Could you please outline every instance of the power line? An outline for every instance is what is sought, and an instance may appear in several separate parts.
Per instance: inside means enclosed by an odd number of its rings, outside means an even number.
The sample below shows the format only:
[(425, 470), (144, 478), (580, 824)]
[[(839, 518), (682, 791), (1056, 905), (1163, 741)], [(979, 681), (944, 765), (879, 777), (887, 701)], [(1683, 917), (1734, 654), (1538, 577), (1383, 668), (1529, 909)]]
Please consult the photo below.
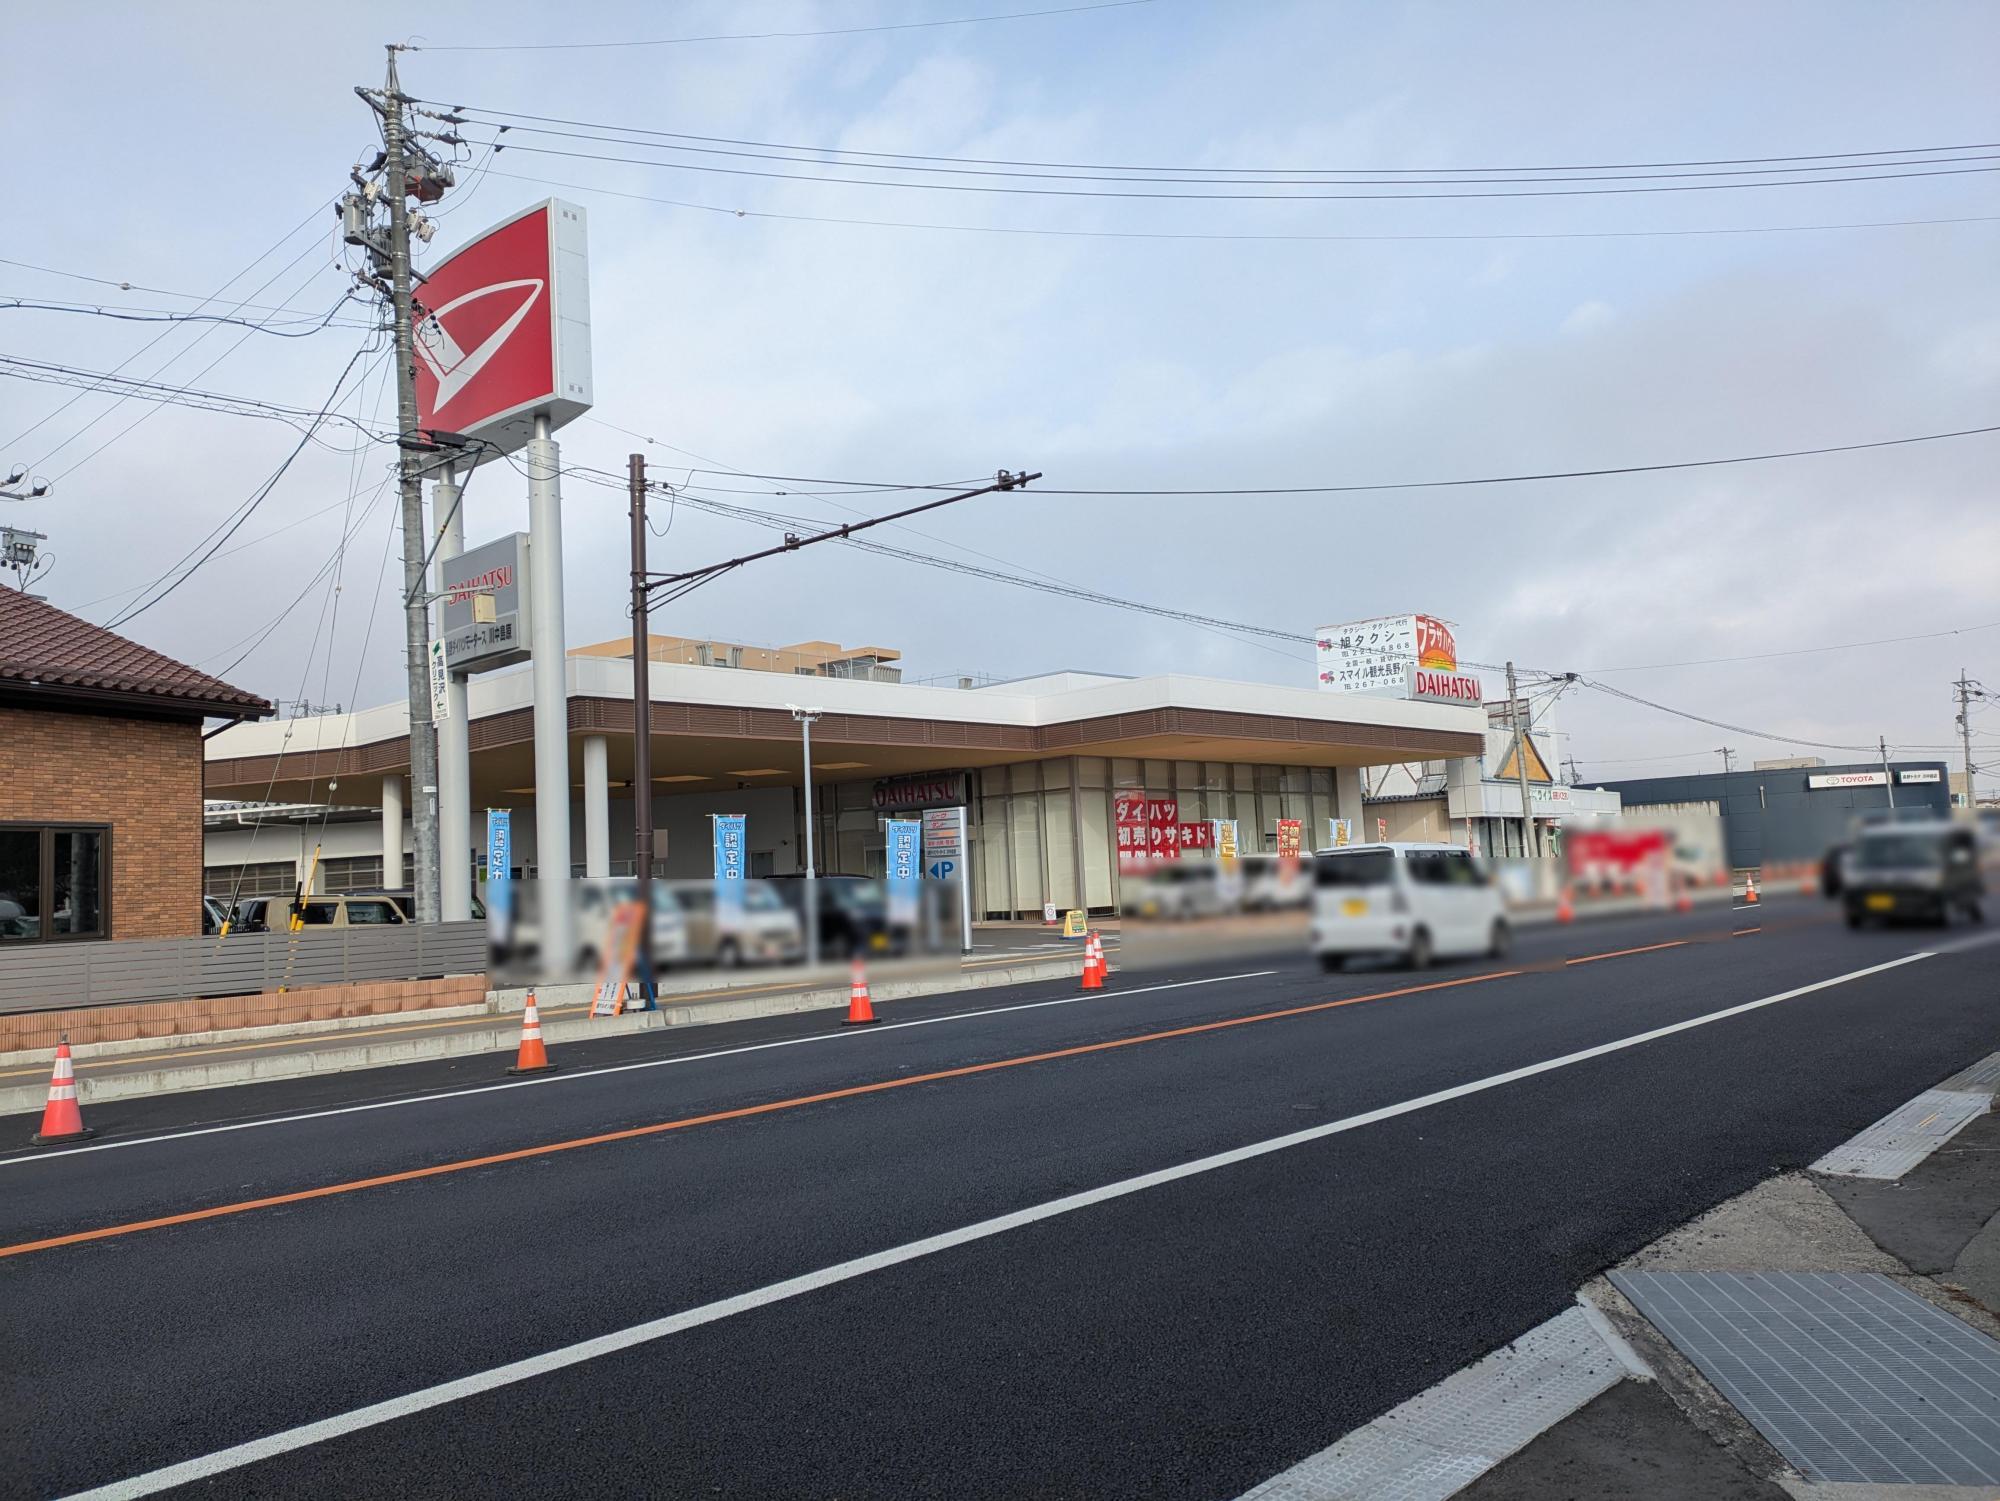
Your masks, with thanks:
[(1972, 626), (1855, 642), (1701, 659), (1586, 669), (1593, 673), (1619, 673), (1726, 664), (1927, 640), (1959, 636), (2000, 627), (2000, 620)]
[[(1776, 166), (1655, 170), (1528, 168), (1510, 170), (1537, 175), (1455, 176), (1455, 172), (1495, 173), (1510, 169), (1290, 169), (1240, 169), (1189, 167), (1088, 167), (1054, 163), (972, 164), (975, 159), (850, 152), (838, 147), (783, 145), (648, 131), (632, 132), (613, 127), (568, 130), (549, 125), (502, 123), (480, 119), (469, 123), (491, 125), (496, 131), (656, 151), (778, 162), (797, 166), (960, 177), (1189, 186), (1364, 186), (1407, 187), (1646, 181), (1686, 178), (1749, 178), (1813, 173), (1880, 172), (1903, 167), (1929, 168), (1996, 159), (1992, 149), (1931, 148), (1943, 154), (1810, 162)], [(496, 135), (489, 147), (490, 151), (531, 149)], [(681, 165), (668, 159), (645, 158), (657, 165)], [(450, 119), (464, 123), (464, 113), (453, 111)]]
[(1496, 191), (1291, 193), (1196, 193), (1155, 191), (1123, 192), (1100, 189), (1030, 187), (1011, 185), (896, 181), (802, 173), (792, 173), (501, 143), (495, 149), (544, 156), (731, 176), (912, 191), (1121, 200), (1222, 202), (1416, 201), (1569, 197), (1719, 191), (1839, 184), (2000, 172), (1995, 166), (1929, 168), (1805, 179), (1785, 179), (1750, 182), (1651, 183), (1620, 187), (1508, 188)]
[(1408, 234), (1344, 234), (1110, 230), (946, 223), (793, 213), (732, 207), (621, 190), (532, 175), (503, 172), (489, 167), (485, 175), (514, 181), (743, 219), (927, 232), (1084, 239), (1148, 241), (1316, 243), (1389, 243), (1633, 239), (1798, 233), (1864, 229), (1942, 226), (2000, 222), (2000, 216), (1970, 216), (1741, 227), (1580, 231)]
[[(335, 325), (335, 314), (350, 298), (345, 293), (326, 314), (294, 320), (304, 326), (291, 332), (268, 318), (260, 321), (229, 315), (132, 308), (120, 309), (98, 304), (30, 299), (17, 296), (0, 298), (0, 310), (25, 310), (95, 316), (118, 321), (137, 322), (229, 324), (284, 338), (308, 337)], [(357, 320), (345, 320), (340, 326), (355, 327), (373, 327)]]
[[(1079, 497), (1237, 497), (1363, 493), (1453, 488), (1604, 477), (1765, 462), (1884, 448), (1999, 433), (2000, 424), (1980, 427), (1862, 442), (1722, 457), (1595, 468), (1426, 480), (1349, 484), (1215, 488), (1110, 489), (1041, 488), (1037, 494)], [(880, 481), (856, 481), (754, 473), (746, 477), (781, 483), (835, 486), (878, 485)]]
[[(1578, 674), (1576, 681), (1583, 687), (1681, 718), (1749, 737), (1777, 743), (1850, 752), (1876, 753), (1878, 746), (1818, 741), (1803, 737), (1770, 733), (1668, 706)], [(1938, 751), (1952, 748), (1932, 745), (1904, 744), (1897, 747), (1898, 751)]]
[(1151, 4), (1154, 0), (1095, 0), (1089, 3), (1034, 10), (909, 22), (804, 30), (698, 35), (646, 39), (592, 42), (446, 45), (409, 44), (405, 50), (480, 52), (503, 51), (562, 51), (652, 47), (711, 42), (778, 39), (798, 39), (928, 29), (993, 22), (1057, 16)]
[[(203, 303), (215, 300), (216, 294), (198, 294), (123, 281), (0, 256), (0, 265), (11, 266), (40, 273), (113, 288), (125, 292), (136, 292)], [(295, 314), (308, 318), (316, 316), (314, 309), (287, 305), (260, 304), (246, 301), (233, 304), (238, 310)], [(354, 326), (374, 326), (368, 323)]]

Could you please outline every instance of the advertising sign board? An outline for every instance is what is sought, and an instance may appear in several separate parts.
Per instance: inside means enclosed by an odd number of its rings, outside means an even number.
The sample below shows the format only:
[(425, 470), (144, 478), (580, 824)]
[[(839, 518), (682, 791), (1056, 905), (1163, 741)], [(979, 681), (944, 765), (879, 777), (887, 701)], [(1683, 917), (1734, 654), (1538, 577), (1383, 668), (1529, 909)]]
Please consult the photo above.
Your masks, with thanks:
[(918, 916), (921, 823), (916, 820), (889, 820), (885, 823), (887, 878), (887, 902), (889, 922), (901, 926), (914, 926)]
[(582, 414), (593, 404), (585, 216), (581, 207), (550, 198), (497, 224), (431, 268), (416, 294), (415, 373), (420, 428), (449, 431), (480, 439), (476, 463), (522, 448), (534, 435), (534, 418), (545, 415), (556, 428)]
[[(445, 563), (441, 623), (446, 660), (453, 673), (476, 673), (530, 659), (529, 535), (515, 533), (469, 550)], [(494, 617), (489, 623), (475, 620), (477, 599), (491, 597)]]
[(1937, 784), (1942, 782), (1942, 772), (1935, 768), (1897, 770), (1897, 781), (1902, 784), (1910, 785), (1923, 784)]
[(746, 867), (745, 850), (747, 814), (727, 815), (713, 814), (713, 874), (715, 886), (714, 904), (718, 923), (722, 927), (740, 926), (744, 905)]
[(1888, 773), (1881, 771), (1811, 774), (1807, 780), (1809, 790), (1817, 790), (1862, 787), (1886, 786), (1888, 782)]
[(872, 806), (878, 811), (899, 811), (960, 804), (965, 802), (965, 779), (959, 773), (893, 778), (875, 782), (872, 793)]
[[(1421, 697), (1434, 701), (1465, 702), (1459, 669), (1454, 634), (1445, 622), (1432, 616), (1414, 614), (1386, 617), (1321, 628), (1316, 634), (1318, 683), (1324, 691), (1404, 698)], [(1419, 693), (1419, 674), (1424, 680)]]

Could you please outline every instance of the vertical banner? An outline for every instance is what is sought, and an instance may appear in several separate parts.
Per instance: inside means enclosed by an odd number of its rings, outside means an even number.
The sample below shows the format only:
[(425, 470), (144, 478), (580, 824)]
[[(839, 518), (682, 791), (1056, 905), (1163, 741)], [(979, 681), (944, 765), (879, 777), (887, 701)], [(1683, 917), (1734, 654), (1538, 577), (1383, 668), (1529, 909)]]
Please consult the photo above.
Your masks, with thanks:
[(967, 851), (967, 809), (962, 806), (926, 810), (923, 814), (923, 860), (926, 873), (934, 880), (958, 887), (961, 924), (961, 944), (963, 952), (970, 952), (972, 945), (971, 920), (970, 869)]
[(511, 914), (511, 809), (488, 808), (487, 813), (487, 881), (486, 902), (490, 923), (499, 935), (505, 935)]
[(1354, 842), (1353, 819), (1334, 818), (1329, 820), (1330, 847), (1339, 848), (1344, 847)]
[(887, 856), (887, 900), (889, 921), (893, 926), (914, 927), (919, 914), (920, 842), (923, 825), (917, 820), (892, 820), (885, 821)]
[(725, 815), (711, 815), (713, 834), (713, 866), (715, 889), (715, 909), (718, 926), (725, 929), (740, 926), (744, 903), (746, 814)]
[(1296, 875), (1299, 865), (1302, 840), (1302, 820), (1282, 818), (1277, 821), (1276, 830), (1280, 873), (1284, 880), (1289, 881)]
[(1114, 795), (1113, 806), (1118, 860), (1121, 873), (1131, 873), (1143, 868), (1146, 851), (1145, 832), (1147, 803), (1143, 796), (1120, 793)]
[(1151, 858), (1165, 860), (1178, 860), (1180, 853), (1178, 806), (1177, 799), (1147, 799), (1145, 804), (1146, 814), (1146, 854)]
[(449, 675), (445, 641), (439, 637), (428, 642), (428, 677), (431, 699), (431, 717), (434, 722), (441, 723), (449, 719)]

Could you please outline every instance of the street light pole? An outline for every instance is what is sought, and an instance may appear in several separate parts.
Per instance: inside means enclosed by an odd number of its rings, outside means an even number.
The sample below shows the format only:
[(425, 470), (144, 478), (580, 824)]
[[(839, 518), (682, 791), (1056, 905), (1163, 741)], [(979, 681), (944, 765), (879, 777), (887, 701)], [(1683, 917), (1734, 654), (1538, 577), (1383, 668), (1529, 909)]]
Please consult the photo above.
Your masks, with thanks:
[(1893, 779), (1886, 748), (1886, 737), (1878, 737), (1888, 808), (1892, 813), (1896, 807)]
[(809, 967), (818, 963), (819, 914), (816, 897), (812, 788), (811, 727), (823, 711), (818, 709), (787, 705), (793, 717), (801, 726), (803, 746), (805, 894), (807, 960)]

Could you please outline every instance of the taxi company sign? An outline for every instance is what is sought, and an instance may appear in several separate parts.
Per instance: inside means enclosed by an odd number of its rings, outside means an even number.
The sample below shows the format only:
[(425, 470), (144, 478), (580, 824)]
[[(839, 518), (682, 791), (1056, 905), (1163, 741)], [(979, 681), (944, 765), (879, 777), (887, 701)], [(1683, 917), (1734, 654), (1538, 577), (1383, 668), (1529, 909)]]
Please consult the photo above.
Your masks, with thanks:
[(420, 310), (414, 333), (418, 425), (483, 439), (475, 463), (521, 448), (533, 437), (535, 416), (547, 416), (555, 428), (586, 412), (593, 403), (584, 210), (551, 198), (495, 226), (432, 268), (417, 294)]
[[(527, 584), (530, 539), (527, 533), (515, 533), (471, 550), (443, 564), (442, 632), (447, 663), (453, 672), (473, 673), (529, 660), (529, 590)], [(475, 600), (490, 592), (494, 606), (494, 620), (484, 623), (475, 620)]]
[(1827, 773), (1809, 775), (1807, 784), (1810, 790), (1881, 786), (1887, 785), (1888, 779), (1887, 773), (1882, 771)]
[(1342, 693), (1359, 693), (1440, 702), (1481, 703), (1478, 679), (1459, 673), (1454, 636), (1446, 623), (1434, 617), (1414, 614), (1373, 619), (1320, 629), (1316, 634), (1318, 681), (1322, 689)]
[(1906, 785), (1921, 784), (1937, 784), (1942, 782), (1942, 772), (1937, 768), (1900, 770), (1896, 773), (1898, 782)]

